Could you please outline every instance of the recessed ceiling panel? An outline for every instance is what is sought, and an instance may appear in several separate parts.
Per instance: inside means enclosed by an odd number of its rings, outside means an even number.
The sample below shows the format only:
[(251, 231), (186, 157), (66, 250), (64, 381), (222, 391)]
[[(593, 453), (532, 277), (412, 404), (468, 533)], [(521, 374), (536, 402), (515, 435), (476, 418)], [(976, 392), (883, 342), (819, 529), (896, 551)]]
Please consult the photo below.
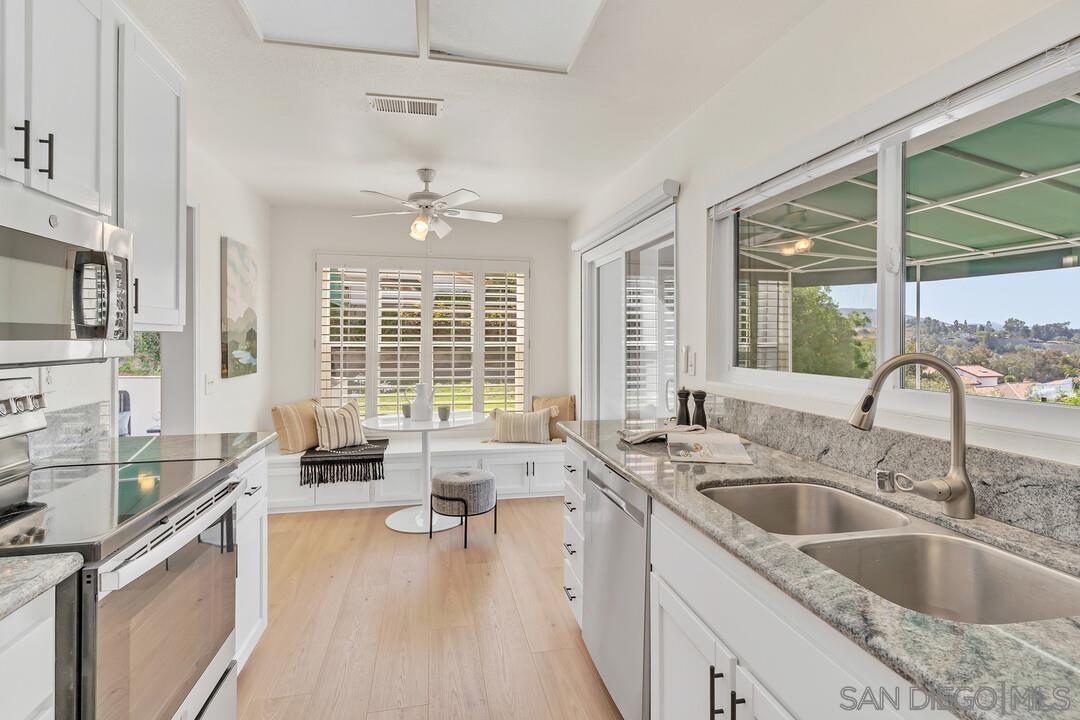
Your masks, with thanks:
[(264, 40), (343, 48), (364, 51), (383, 52), (418, 55), (416, 4), (409, 0), (294, 0), (240, 0)]
[(564, 72), (569, 70), (603, 5), (603, 0), (429, 0), (429, 26), (431, 56), (437, 58), (466, 60), (532, 67)]

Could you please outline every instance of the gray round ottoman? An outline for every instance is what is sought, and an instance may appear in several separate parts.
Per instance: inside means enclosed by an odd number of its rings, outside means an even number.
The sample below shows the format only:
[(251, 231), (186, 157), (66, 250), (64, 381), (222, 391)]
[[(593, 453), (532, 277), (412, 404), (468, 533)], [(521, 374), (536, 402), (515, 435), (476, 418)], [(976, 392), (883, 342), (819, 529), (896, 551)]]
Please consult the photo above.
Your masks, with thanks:
[(477, 468), (471, 469), (437, 472), (432, 479), (431, 508), (429, 515), (429, 539), (432, 535), (431, 522), (434, 513), (451, 517), (462, 517), (464, 528), (464, 548), (468, 547), (468, 517), (494, 511), (494, 531), (497, 535), (497, 500), (494, 473)]

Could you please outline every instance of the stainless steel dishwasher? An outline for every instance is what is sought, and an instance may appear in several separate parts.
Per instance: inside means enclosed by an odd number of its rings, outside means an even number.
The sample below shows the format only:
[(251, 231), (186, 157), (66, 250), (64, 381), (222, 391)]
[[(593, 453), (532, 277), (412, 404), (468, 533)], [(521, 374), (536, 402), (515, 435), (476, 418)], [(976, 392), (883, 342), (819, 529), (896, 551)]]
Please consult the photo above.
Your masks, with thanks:
[(649, 495), (604, 465), (589, 468), (585, 508), (584, 607), (582, 631), (585, 644), (608, 691), (625, 720), (646, 720), (649, 715), (648, 644), (648, 619), (647, 615)]

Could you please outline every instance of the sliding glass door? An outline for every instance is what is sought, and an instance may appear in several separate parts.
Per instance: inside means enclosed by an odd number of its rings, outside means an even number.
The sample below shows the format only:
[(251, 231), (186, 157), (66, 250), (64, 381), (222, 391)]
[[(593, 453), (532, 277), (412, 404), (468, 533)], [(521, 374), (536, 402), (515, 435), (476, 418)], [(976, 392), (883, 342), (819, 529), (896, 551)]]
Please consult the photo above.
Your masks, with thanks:
[(583, 322), (586, 340), (583, 356), (583, 415), (589, 419), (651, 420), (675, 415), (677, 333), (674, 213), (673, 206), (584, 254), (582, 265), (584, 275)]

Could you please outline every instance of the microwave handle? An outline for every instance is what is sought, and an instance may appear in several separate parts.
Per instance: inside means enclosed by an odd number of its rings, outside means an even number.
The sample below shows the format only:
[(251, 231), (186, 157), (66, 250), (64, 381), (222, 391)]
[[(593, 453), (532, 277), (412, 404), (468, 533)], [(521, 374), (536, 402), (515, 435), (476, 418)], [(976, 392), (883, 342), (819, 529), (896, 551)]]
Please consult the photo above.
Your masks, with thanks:
[(75, 253), (74, 270), (72, 274), (73, 284), (72, 302), (74, 315), (74, 321), (77, 337), (83, 338), (88, 337), (79, 331), (84, 328), (89, 328), (93, 334), (89, 337), (97, 337), (97, 325), (92, 325), (87, 322), (82, 294), (84, 290), (83, 284), (86, 267), (90, 265), (100, 266), (104, 270), (108, 270), (108, 256), (101, 251), (81, 250)]
[[(109, 593), (123, 588), (136, 580), (147, 572), (163, 562), (221, 519), (226, 513), (231, 512), (242, 489), (242, 484), (235, 481), (227, 481), (231, 492), (218, 503), (216, 508), (185, 526), (168, 539), (141, 556), (123, 563), (114, 569), (100, 572), (98, 578), (98, 596), (99, 600)], [(227, 541), (232, 545), (231, 534)]]

